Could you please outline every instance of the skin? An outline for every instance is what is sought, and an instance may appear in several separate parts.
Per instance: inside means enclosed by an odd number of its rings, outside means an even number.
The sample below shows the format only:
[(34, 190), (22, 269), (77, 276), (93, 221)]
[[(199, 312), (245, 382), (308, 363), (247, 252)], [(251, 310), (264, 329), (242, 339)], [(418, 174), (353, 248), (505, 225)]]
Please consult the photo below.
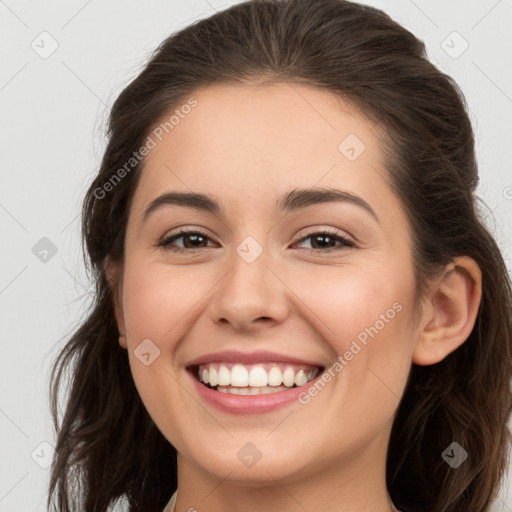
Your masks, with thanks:
[[(251, 83), (233, 86), (214, 85), (193, 94), (198, 104), (149, 154), (130, 208), (122, 268), (107, 261), (105, 268), (117, 295), (116, 317), (138, 392), (157, 426), (178, 452), (179, 491), (176, 511), (246, 511), (248, 503), (252, 512), (319, 510), (380, 512), (393, 510), (385, 484), (385, 462), (392, 423), (412, 364), (436, 364), (466, 340), (473, 327), (481, 293), (481, 272), (473, 260), (460, 256), (432, 283), (419, 316), (414, 313), (414, 281), (410, 226), (400, 201), (386, 183), (378, 129), (359, 112), (327, 91), (305, 85)], [(203, 402), (188, 380), (185, 368), (188, 361), (206, 353), (228, 349), (245, 351), (268, 350), (316, 361), (327, 368), (349, 349), (358, 334), (374, 324), (396, 302), (403, 307), (308, 404), (293, 403), (273, 412), (253, 416), (224, 413)], [(357, 205), (339, 202), (316, 204), (284, 215), (275, 212), (277, 198), (295, 188), (332, 187), (358, 195), (371, 206), (379, 220)], [(201, 212), (185, 206), (167, 205), (157, 209), (143, 222), (143, 212), (157, 196), (170, 191), (206, 193), (220, 203), (223, 215)], [(209, 238), (188, 253), (176, 253), (157, 244), (180, 228), (204, 232)], [(330, 242), (339, 250), (327, 252), (314, 236), (327, 228), (357, 244), (353, 248)], [(356, 134), (367, 148), (351, 162), (337, 148), (348, 134)], [(148, 337), (160, 350), (160, 356), (149, 366), (142, 365), (133, 352)], [(263, 247), (263, 253), (249, 264), (235, 250), (248, 235)], [(249, 441), (263, 454), (253, 467), (245, 467), (236, 454)], [(175, 240), (174, 247), (195, 247), (188, 236)]]

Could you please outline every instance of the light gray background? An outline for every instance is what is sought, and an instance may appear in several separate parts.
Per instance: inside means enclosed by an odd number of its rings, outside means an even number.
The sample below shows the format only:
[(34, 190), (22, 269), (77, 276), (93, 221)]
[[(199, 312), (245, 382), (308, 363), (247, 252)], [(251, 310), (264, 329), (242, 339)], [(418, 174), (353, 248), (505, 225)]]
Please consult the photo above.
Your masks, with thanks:
[[(85, 311), (91, 291), (81, 259), (79, 209), (82, 197), (99, 164), (104, 146), (103, 131), (108, 110), (118, 93), (137, 73), (152, 51), (169, 33), (231, 4), (211, 0), (130, 2), (87, 0), (32, 2), (17, 0), (0, 0), (0, 44), (3, 64), (0, 71), (1, 135), (3, 143), (1, 153), (0, 220), (3, 238), (0, 265), (0, 298), (2, 349), (0, 367), (0, 511), (25, 512), (45, 510), (49, 470), (42, 467), (50, 461), (55, 440), (49, 414), (48, 389), (48, 368)], [(427, 43), (430, 59), (459, 83), (466, 96), (476, 133), (481, 182), (478, 193), (489, 207), (487, 221), (501, 246), (510, 270), (512, 200), (511, 150), (512, 88), (512, 0), (433, 0), (366, 0), (368, 4), (381, 8)], [(509, 474), (494, 510), (512, 511), (512, 496), (508, 492)], [(58, 252), (44, 254), (46, 236)], [(52, 46), (59, 45), (51, 55)]]

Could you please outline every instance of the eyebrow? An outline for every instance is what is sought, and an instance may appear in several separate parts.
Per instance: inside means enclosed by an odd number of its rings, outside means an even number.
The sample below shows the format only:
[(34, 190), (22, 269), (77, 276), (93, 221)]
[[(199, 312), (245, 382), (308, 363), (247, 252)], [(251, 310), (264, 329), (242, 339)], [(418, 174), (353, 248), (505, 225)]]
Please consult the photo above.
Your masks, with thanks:
[[(349, 192), (331, 188), (314, 188), (312, 189), (295, 189), (287, 193), (277, 200), (276, 207), (278, 213), (285, 213), (305, 208), (314, 205), (335, 202), (349, 203), (357, 206), (363, 209), (373, 216), (376, 221), (379, 222), (378, 216), (369, 204), (359, 196)], [(146, 209), (143, 215), (143, 222), (155, 211), (166, 205), (174, 205), (192, 208), (199, 211), (220, 215), (222, 214), (222, 210), (218, 202), (207, 195), (199, 193), (168, 192), (156, 198), (152, 201)]]

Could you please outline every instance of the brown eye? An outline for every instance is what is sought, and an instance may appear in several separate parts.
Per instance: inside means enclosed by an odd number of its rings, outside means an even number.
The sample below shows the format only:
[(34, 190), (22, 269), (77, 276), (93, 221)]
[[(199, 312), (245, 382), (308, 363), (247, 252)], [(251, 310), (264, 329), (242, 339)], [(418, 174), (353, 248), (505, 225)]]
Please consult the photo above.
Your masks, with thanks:
[(312, 248), (310, 249), (306, 248), (306, 250), (313, 251), (319, 251), (326, 252), (336, 250), (341, 250), (356, 246), (353, 242), (345, 238), (334, 232), (324, 231), (313, 233), (301, 239), (298, 243), (301, 243), (307, 240), (311, 239)]
[[(181, 232), (166, 238), (159, 242), (158, 246), (165, 248), (163, 249), (179, 252), (185, 252), (192, 251), (195, 249), (207, 248), (207, 245), (205, 245), (210, 238), (204, 233), (197, 231), (181, 231)], [(182, 238), (183, 242), (183, 246), (175, 246), (174, 243)]]

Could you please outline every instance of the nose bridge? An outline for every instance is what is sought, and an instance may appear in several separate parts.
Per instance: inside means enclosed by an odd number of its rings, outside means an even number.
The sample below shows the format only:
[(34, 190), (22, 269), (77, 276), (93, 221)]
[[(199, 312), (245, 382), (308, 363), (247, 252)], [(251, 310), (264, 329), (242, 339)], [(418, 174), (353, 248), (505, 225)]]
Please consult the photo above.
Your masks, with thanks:
[(270, 250), (252, 236), (248, 236), (234, 248), (229, 258), (229, 271), (222, 281), (212, 304), (214, 320), (218, 321), (222, 319), (240, 328), (249, 328), (254, 321), (263, 317), (268, 320), (282, 321), (287, 312), (286, 299), (284, 291), (284, 287), (269, 268), (272, 264)]

